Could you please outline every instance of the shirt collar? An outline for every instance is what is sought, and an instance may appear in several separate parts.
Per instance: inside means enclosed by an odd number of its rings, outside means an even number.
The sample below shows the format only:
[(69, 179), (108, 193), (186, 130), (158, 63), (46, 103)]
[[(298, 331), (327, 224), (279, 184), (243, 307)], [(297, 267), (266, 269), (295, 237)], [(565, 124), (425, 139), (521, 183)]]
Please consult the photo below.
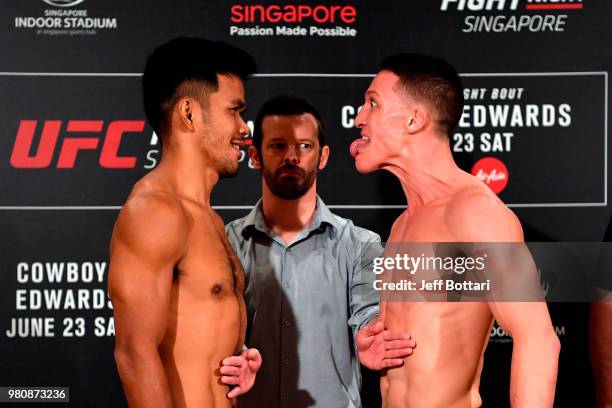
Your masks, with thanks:
[[(272, 231), (265, 221), (262, 208), (262, 198), (260, 198), (244, 220), (241, 232), (243, 236), (255, 230), (265, 233), (267, 235), (271, 235)], [(317, 206), (311, 224), (305, 229), (310, 232), (319, 229), (324, 230), (325, 225), (331, 225), (336, 231), (339, 227), (338, 222), (333, 214), (325, 204), (321, 198), (317, 194)]]
[(336, 230), (339, 230), (339, 225), (335, 216), (334, 215), (320, 197), (317, 194), (317, 209), (315, 213), (315, 217), (313, 217), (313, 225), (317, 216), (319, 216), (318, 223), (317, 227), (321, 226), (322, 222), (330, 225)]

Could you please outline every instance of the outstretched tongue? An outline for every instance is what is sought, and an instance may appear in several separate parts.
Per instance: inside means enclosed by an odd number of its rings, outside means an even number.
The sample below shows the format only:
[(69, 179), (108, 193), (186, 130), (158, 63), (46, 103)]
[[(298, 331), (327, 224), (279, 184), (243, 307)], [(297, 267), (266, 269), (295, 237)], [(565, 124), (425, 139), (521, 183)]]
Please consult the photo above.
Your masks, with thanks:
[(355, 156), (359, 153), (359, 149), (369, 144), (369, 140), (368, 140), (361, 138), (352, 142), (350, 146), (350, 153), (352, 157), (357, 157)]

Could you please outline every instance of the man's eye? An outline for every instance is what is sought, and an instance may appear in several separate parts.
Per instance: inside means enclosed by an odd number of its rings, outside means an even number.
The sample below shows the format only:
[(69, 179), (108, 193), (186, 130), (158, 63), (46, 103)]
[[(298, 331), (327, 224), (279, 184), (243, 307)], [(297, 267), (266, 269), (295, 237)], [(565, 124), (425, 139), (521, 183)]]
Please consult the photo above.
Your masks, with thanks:
[(268, 146), (271, 148), (274, 149), (281, 149), (285, 146), (283, 144), (279, 143), (274, 143)]
[(302, 150), (308, 150), (312, 148), (312, 145), (308, 143), (301, 143), (297, 146)]
[(377, 107), (377, 103), (373, 100), (371, 100), (370, 103), (370, 107), (373, 108)]

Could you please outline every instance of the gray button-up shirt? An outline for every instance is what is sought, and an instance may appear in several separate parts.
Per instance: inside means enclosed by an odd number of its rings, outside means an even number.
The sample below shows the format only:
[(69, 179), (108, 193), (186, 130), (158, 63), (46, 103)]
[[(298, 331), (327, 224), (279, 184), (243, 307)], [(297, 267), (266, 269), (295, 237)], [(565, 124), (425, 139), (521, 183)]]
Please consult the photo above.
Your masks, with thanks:
[(259, 349), (263, 359), (254, 387), (239, 399), (239, 407), (288, 407), (295, 408), (310, 407), (333, 408), (361, 407), (359, 392), (361, 381), (358, 359), (354, 343), (354, 336), (360, 328), (379, 313), (379, 295), (373, 288), (372, 260), (383, 252), (379, 236), (371, 231), (355, 226), (351, 221), (332, 214), (319, 197), (316, 211), (310, 225), (298, 234), (289, 247), (266, 223), (262, 214), (261, 199), (247, 216), (226, 225), (226, 231), (244, 268), (246, 280), (245, 295), (248, 317), (246, 345)]

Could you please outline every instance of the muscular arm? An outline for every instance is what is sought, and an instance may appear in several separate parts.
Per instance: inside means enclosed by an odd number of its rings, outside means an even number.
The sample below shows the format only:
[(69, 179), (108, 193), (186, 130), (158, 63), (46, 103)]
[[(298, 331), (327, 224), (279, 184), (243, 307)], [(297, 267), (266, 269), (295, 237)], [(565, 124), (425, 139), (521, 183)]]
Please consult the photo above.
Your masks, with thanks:
[(553, 407), (560, 347), (560, 343), (554, 331), (546, 304), (542, 302), (499, 302), (491, 305), (495, 317), (502, 328), (513, 337), (513, 346), (511, 372), (510, 395), (511, 406), (515, 408), (524, 407)]
[(113, 305), (116, 328), (115, 360), (128, 402), (131, 407), (172, 407), (172, 400), (166, 376), (158, 350), (165, 333), (172, 285), (173, 268), (182, 255), (187, 229), (180, 205), (158, 196), (143, 196), (130, 199), (123, 208), (116, 223), (111, 243), (109, 282), (109, 291)]
[[(512, 298), (505, 298), (512, 301), (498, 301), (488, 303), (495, 318), (503, 329), (513, 337), (513, 347), (511, 371), (510, 398), (512, 408), (533, 407), (553, 407), (557, 375), (560, 344), (553, 327), (546, 303), (536, 301), (520, 302), (522, 295), (532, 300), (533, 286), (539, 288), (535, 266), (529, 256), (528, 262), (523, 258), (519, 261), (520, 267), (502, 272), (511, 276), (496, 276), (500, 281), (513, 286)], [(462, 218), (462, 222), (457, 219), (453, 225), (462, 228), (457, 233), (460, 241), (471, 242), (514, 242), (518, 244), (524, 241), (520, 223), (514, 214), (495, 198), (483, 196), (470, 197), (456, 216)]]

